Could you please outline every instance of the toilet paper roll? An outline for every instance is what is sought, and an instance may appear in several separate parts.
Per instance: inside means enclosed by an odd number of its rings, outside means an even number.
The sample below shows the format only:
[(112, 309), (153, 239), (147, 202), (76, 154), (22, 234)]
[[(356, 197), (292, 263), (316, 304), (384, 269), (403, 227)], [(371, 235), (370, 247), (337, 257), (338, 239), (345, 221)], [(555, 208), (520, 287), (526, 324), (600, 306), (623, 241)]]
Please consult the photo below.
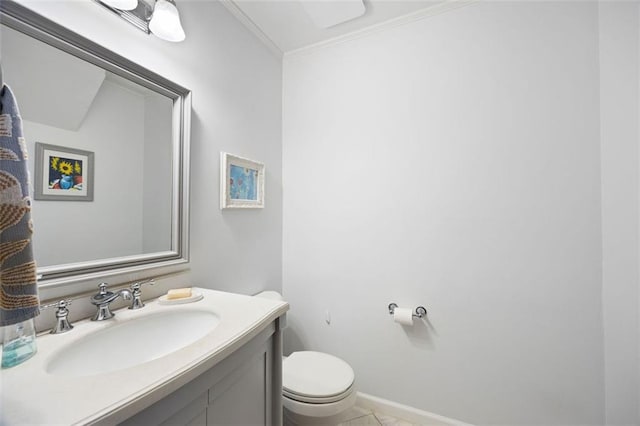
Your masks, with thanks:
[(413, 325), (413, 311), (408, 308), (395, 308), (393, 316), (395, 322), (403, 325)]

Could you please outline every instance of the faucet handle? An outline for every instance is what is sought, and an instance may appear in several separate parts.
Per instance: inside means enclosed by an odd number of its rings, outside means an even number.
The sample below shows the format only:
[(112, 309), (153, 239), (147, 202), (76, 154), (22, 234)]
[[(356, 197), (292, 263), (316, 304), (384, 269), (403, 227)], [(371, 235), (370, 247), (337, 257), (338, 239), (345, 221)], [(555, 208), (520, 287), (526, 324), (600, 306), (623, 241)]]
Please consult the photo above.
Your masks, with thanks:
[(70, 299), (66, 300), (62, 299), (57, 304), (58, 312), (62, 310), (62, 311), (67, 310), (66, 308), (72, 304), (72, 300)]
[(104, 282), (99, 284), (99, 292), (96, 294), (92, 296), (90, 300), (92, 304), (97, 305), (101, 303), (103, 303), (104, 300), (109, 298), (109, 297), (113, 296), (114, 293), (106, 289), (107, 285), (108, 284)]
[(145, 284), (154, 285), (155, 283), (155, 279), (151, 279), (145, 280), (132, 283), (130, 287), (133, 299), (129, 308), (129, 309), (134, 310), (143, 308), (145, 305), (141, 298), (142, 293), (141, 290), (141, 286)]
[(73, 327), (68, 320), (69, 311), (66, 307), (72, 304), (72, 299), (63, 299), (59, 301), (40, 306), (43, 309), (48, 309), (54, 307), (58, 307), (55, 314), (56, 318), (56, 324), (49, 333), (53, 334), (57, 334), (64, 333), (71, 330)]
[(59, 308), (63, 308), (72, 304), (72, 299), (63, 299), (58, 301), (46, 304), (40, 306), (41, 309), (46, 310), (54, 307)]
[(140, 290), (143, 284), (144, 285), (155, 285), (155, 278), (149, 278), (151, 279), (147, 279), (140, 281), (135, 282), (130, 285), (131, 290), (133, 291)]

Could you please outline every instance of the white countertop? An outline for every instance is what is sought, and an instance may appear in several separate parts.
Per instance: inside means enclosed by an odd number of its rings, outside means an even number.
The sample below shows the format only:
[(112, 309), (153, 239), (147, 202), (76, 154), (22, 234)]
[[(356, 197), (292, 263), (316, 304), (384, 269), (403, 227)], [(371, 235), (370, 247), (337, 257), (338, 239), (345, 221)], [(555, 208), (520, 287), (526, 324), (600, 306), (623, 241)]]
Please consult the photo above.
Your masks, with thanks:
[[(120, 422), (191, 380), (221, 361), (256, 335), (288, 310), (289, 305), (285, 302), (204, 289), (196, 289), (204, 295), (203, 299), (193, 303), (177, 305), (162, 305), (154, 301), (147, 301), (145, 308), (138, 310), (120, 309), (114, 318), (99, 322), (85, 320), (74, 324), (74, 329), (64, 334), (37, 336), (38, 353), (29, 360), (18, 366), (0, 371), (0, 425), (83, 424), (96, 422), (110, 424)], [(200, 340), (165, 356), (133, 367), (88, 377), (62, 377), (46, 373), (47, 364), (55, 353), (85, 336), (137, 317), (162, 312), (193, 308), (211, 310), (220, 317), (220, 324)]]

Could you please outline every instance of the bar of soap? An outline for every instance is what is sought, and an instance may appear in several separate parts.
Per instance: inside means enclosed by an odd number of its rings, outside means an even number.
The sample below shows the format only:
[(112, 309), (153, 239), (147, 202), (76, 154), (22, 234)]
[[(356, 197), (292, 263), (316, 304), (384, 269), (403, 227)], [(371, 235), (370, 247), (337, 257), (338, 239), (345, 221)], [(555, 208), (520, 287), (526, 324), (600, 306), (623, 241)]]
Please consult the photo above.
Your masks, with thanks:
[(191, 297), (192, 293), (192, 289), (190, 288), (180, 288), (176, 289), (172, 289), (168, 290), (166, 298), (168, 299), (166, 300), (172, 300), (186, 298)]

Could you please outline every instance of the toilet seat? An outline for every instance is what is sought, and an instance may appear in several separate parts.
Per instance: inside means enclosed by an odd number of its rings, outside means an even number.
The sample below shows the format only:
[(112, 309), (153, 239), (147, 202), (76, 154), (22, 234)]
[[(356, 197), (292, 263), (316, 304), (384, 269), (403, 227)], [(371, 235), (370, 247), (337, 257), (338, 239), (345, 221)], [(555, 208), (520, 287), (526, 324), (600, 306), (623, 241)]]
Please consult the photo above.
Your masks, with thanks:
[(334, 356), (324, 353), (312, 351), (302, 351), (293, 353), (283, 361), (283, 396), (303, 403), (322, 404), (333, 403), (347, 398), (353, 391), (353, 386), (355, 375), (352, 368), (344, 361)]
[(344, 392), (336, 395), (324, 397), (312, 397), (304, 395), (297, 394), (289, 391), (283, 388), (283, 396), (299, 402), (315, 404), (324, 404), (336, 402), (346, 398), (350, 395), (353, 390), (353, 385)]

